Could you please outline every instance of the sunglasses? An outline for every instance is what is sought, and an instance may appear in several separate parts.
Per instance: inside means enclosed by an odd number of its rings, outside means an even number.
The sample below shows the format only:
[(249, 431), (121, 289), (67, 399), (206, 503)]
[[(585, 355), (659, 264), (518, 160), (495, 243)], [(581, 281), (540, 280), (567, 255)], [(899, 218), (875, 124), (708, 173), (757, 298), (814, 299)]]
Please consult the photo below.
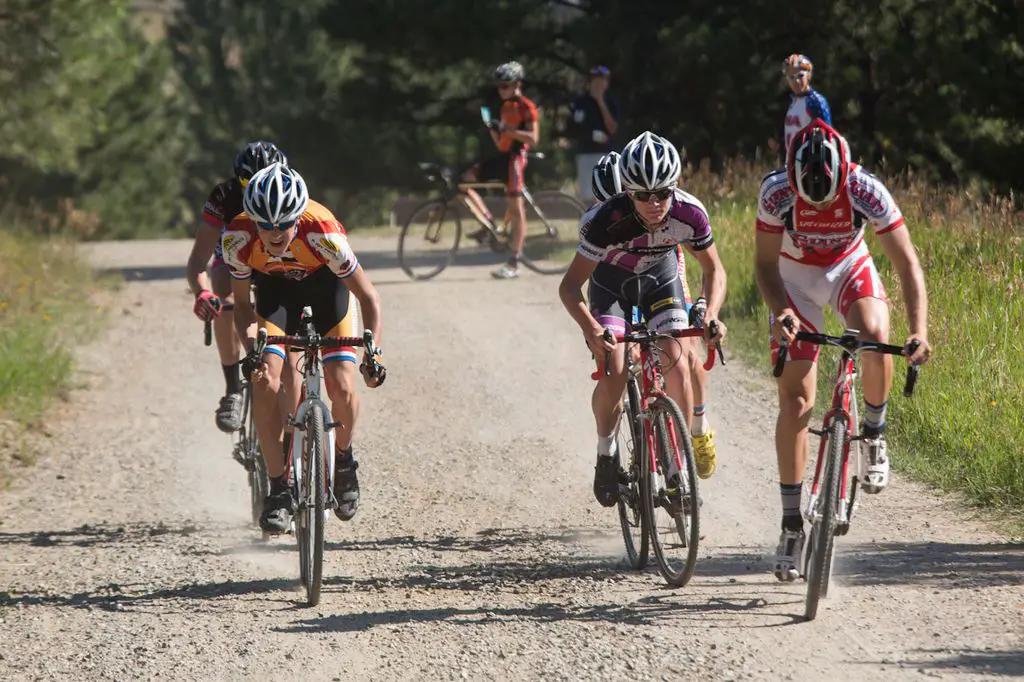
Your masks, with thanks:
[(808, 72), (801, 71), (795, 74), (791, 74), (787, 76), (789, 81), (798, 81), (810, 75)]
[(610, 76), (610, 69), (605, 66), (597, 66), (590, 69), (590, 74), (594, 76)]
[(646, 203), (651, 201), (666, 202), (673, 194), (674, 189), (670, 187), (654, 191), (636, 191), (632, 192), (632, 197), (637, 201)]
[(280, 223), (262, 222), (256, 222), (257, 226), (261, 229), (271, 231), (285, 231), (291, 229), (297, 221), (295, 219), (290, 221), (285, 221)]
[(515, 83), (505, 82), (499, 82), (494, 85), (500, 90), (511, 89), (515, 88)]

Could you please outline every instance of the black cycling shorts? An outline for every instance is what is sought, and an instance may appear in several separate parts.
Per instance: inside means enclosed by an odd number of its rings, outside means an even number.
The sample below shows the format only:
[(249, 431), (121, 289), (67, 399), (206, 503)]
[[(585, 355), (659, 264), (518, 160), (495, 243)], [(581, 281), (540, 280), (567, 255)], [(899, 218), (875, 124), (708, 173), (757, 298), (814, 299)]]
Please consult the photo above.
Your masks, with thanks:
[(590, 279), (588, 291), (590, 312), (600, 324), (614, 333), (621, 334), (627, 331), (626, 321), (632, 319), (632, 306), (638, 306), (651, 331), (659, 333), (688, 329), (689, 325), (684, 291), (679, 274), (678, 253), (672, 252), (643, 273), (634, 273), (603, 262), (598, 264)]
[[(321, 336), (353, 336), (355, 332), (356, 307), (352, 301), (352, 296), (343, 280), (338, 278), (327, 266), (318, 269), (303, 279), (297, 280), (253, 271), (253, 282), (255, 286), (256, 310), (259, 326), (267, 328), (269, 335), (293, 335), (300, 332), (300, 316), (304, 306), (311, 307), (314, 328)], [(355, 347), (343, 347), (323, 352), (323, 362), (342, 360), (357, 362)], [(270, 346), (266, 351), (285, 357), (284, 349), (279, 346)]]

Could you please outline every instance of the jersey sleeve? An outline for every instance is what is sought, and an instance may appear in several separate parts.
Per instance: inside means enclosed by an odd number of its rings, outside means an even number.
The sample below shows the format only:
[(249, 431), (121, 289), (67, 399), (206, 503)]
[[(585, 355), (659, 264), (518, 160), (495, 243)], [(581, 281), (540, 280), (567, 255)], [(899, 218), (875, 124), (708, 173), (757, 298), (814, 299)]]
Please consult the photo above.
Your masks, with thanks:
[(351, 276), (358, 266), (358, 261), (350, 246), (343, 228), (340, 222), (333, 218), (319, 218), (306, 235), (306, 241), (308, 245), (323, 263), (329, 267), (334, 274), (343, 279)]
[(240, 217), (232, 221), (221, 234), (221, 248), (224, 262), (229, 266), (232, 277), (239, 279), (246, 279), (250, 277), (252, 272), (250, 261), (253, 246), (256, 235), (248, 219)]
[(691, 231), (690, 237), (685, 240), (693, 251), (702, 251), (708, 249), (714, 244), (714, 240), (707, 211), (703, 204), (695, 197), (681, 190), (677, 190), (671, 214), (690, 227)]
[(602, 205), (598, 204), (587, 211), (580, 219), (579, 236), (579, 245), (576, 252), (591, 261), (600, 262), (606, 257), (609, 245), (598, 235), (602, 232), (594, 219), (600, 211)]
[(760, 188), (756, 218), (756, 227), (758, 231), (774, 234), (782, 234), (785, 230), (785, 224), (780, 215), (780, 207), (792, 192), (784, 172), (777, 172), (768, 176), (763, 180)]
[(876, 234), (888, 233), (905, 225), (904, 218), (900, 209), (889, 191), (877, 177), (858, 166), (850, 173), (849, 185), (851, 200), (855, 210), (866, 216)]
[(826, 99), (820, 92), (812, 91), (808, 96), (808, 112), (812, 118), (819, 118), (829, 125), (832, 125), (832, 121), (830, 108)]
[(521, 116), (523, 125), (530, 125), (538, 120), (538, 113), (536, 105), (533, 101), (525, 98), (521, 99)]
[(218, 229), (223, 228), (233, 216), (225, 216), (224, 196), (223, 187), (219, 184), (210, 193), (203, 207), (202, 216), (204, 222)]

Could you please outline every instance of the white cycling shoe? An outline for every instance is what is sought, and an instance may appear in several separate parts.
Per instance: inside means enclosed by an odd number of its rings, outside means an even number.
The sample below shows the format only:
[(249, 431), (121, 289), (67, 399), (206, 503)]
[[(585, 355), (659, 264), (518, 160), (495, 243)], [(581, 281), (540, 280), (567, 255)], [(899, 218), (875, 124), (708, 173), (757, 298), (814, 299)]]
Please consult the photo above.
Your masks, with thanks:
[(867, 449), (867, 463), (865, 477), (861, 484), (862, 490), (868, 494), (878, 494), (888, 485), (890, 474), (890, 467), (885, 436), (874, 439), (865, 439), (863, 442)]
[(800, 576), (800, 567), (805, 537), (803, 529), (798, 531), (786, 530), (782, 531), (774, 560), (773, 572), (776, 578), (783, 582), (795, 582)]

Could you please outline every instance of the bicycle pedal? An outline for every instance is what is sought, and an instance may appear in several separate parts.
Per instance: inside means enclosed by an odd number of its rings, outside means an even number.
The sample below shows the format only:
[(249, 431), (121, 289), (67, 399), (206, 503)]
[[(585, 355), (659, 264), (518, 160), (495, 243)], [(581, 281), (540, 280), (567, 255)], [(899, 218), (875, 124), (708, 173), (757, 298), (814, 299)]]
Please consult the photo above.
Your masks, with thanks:
[(837, 524), (834, 531), (834, 536), (844, 536), (848, 533), (850, 525), (849, 522), (843, 522)]
[(333, 421), (325, 423), (325, 430), (340, 428), (342, 426), (342, 422)]

